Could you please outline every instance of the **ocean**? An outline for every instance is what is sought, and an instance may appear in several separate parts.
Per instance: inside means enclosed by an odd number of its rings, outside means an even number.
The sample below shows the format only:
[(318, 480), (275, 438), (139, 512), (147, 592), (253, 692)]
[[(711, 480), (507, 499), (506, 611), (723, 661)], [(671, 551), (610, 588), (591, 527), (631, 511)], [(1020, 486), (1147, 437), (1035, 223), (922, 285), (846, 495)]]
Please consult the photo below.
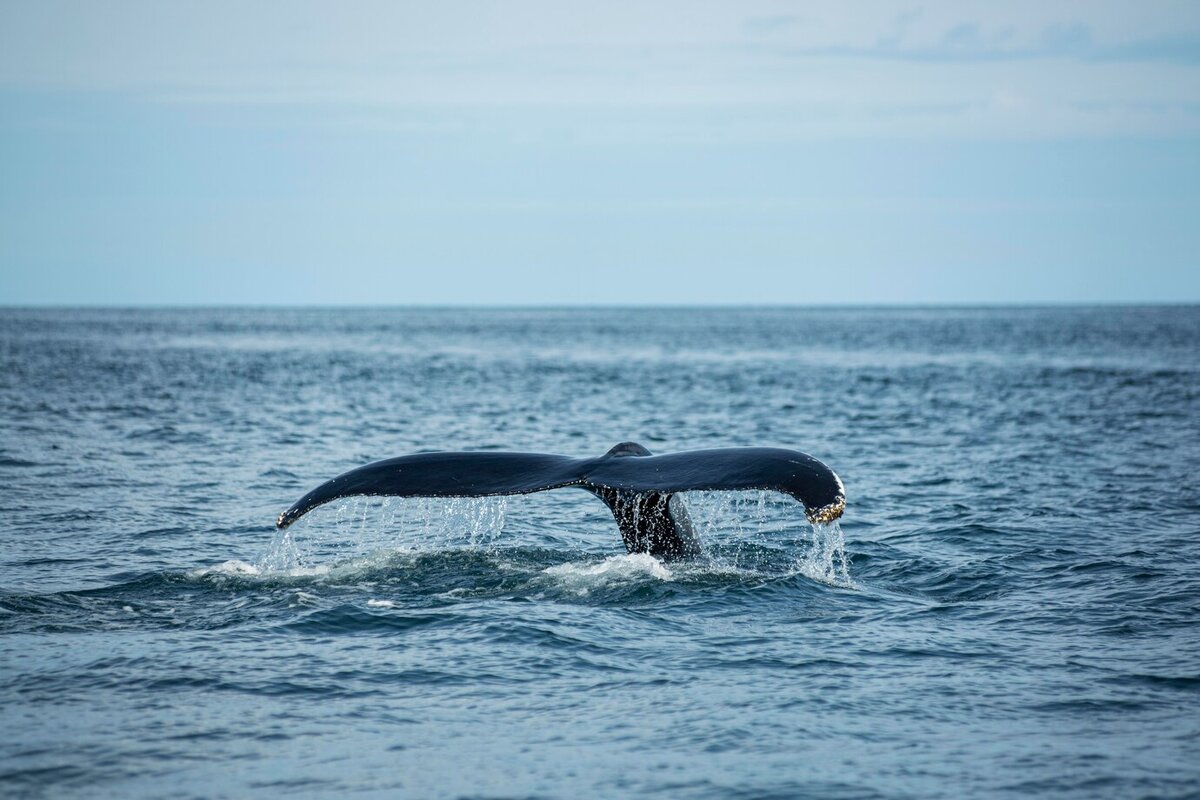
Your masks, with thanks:
[[(1200, 797), (1200, 307), (605, 309), (2, 309), (0, 320), (0, 795), (16, 797), (316, 797), (521, 798), (622, 797), (719, 798)], [(773, 446), (808, 451), (842, 476), (849, 502), (840, 523), (813, 527), (793, 499), (769, 492), (687, 493), (705, 554), (675, 563), (627, 553), (605, 505), (578, 489), (477, 500), (353, 498), (316, 509), (283, 534), (272, 526), (277, 514), (318, 483), (366, 462), (423, 450), (522, 450), (591, 457), (629, 439), (660, 453), (712, 447)]]

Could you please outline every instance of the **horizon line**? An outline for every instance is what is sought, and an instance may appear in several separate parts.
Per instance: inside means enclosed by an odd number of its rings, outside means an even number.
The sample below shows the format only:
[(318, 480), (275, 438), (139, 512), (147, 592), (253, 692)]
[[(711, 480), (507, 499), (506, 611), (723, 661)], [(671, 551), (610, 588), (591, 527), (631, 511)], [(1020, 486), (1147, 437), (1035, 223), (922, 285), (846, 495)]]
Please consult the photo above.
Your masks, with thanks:
[(211, 310), (542, 310), (776, 310), (946, 309), (1119, 308), (1143, 308), (1148, 307), (1181, 308), (1200, 306), (1199, 300), (1119, 300), (959, 301), (883, 301), (873, 302), (743, 303), (523, 303), (425, 302), (403, 303), (181, 303), (42, 303), (34, 302), (0, 303), (0, 311), (45, 310), (111, 310), (115, 311), (162, 310), (194, 311)]

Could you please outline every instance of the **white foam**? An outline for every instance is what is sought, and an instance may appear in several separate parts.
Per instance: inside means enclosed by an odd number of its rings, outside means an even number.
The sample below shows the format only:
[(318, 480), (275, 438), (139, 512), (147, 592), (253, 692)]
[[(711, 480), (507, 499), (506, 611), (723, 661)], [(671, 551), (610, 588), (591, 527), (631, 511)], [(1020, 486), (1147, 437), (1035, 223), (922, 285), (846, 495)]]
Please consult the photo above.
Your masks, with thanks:
[(571, 562), (546, 568), (542, 573), (553, 578), (567, 589), (585, 595), (594, 589), (617, 584), (638, 582), (647, 578), (664, 581), (674, 580), (674, 575), (663, 563), (649, 554), (640, 553), (608, 557), (600, 562)]
[(193, 570), (188, 573), (188, 577), (197, 578), (211, 575), (234, 576), (255, 576), (261, 574), (261, 569), (255, 565), (235, 559), (226, 561), (210, 567)]
[(226, 577), (274, 579), (283, 578), (308, 578), (326, 576), (330, 571), (330, 565), (320, 565), (309, 567), (294, 566), (286, 569), (278, 569), (264, 568), (254, 564), (234, 559), (209, 567), (192, 570), (186, 575), (193, 579), (212, 576)]
[(377, 608), (394, 608), (398, 607), (397, 603), (391, 600), (370, 599), (366, 602), (368, 607)]

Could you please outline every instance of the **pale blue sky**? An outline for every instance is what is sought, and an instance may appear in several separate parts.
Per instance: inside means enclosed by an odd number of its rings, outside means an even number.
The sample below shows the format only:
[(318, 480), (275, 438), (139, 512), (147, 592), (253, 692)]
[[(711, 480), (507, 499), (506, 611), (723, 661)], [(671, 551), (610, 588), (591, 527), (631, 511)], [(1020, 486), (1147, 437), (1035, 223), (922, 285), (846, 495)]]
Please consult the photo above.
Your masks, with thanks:
[(880, 2), (442, 3), (4, 2), (0, 2), (0, 304), (417, 303), (860, 303), (1200, 301), (1200, 2)]

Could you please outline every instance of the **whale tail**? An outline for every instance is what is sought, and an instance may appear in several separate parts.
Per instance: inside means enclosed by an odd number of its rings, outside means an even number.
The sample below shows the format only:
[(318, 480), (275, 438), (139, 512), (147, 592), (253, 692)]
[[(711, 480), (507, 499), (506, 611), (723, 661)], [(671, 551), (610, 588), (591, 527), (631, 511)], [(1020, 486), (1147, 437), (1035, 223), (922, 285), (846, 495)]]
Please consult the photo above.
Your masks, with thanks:
[(284, 529), (313, 508), (346, 496), (471, 497), (523, 494), (565, 487), (579, 487), (602, 499), (612, 512), (628, 551), (669, 558), (699, 555), (700, 546), (679, 492), (698, 490), (772, 490), (787, 493), (803, 504), (808, 519), (815, 523), (836, 520), (845, 508), (845, 492), (839, 477), (823, 463), (802, 452), (775, 448), (731, 448), (687, 452), (655, 456), (636, 442), (623, 442), (596, 459), (577, 459), (549, 454), (506, 452), (441, 452), (421, 453), (372, 463), (340, 475), (310, 491), (277, 518), (276, 526)]

